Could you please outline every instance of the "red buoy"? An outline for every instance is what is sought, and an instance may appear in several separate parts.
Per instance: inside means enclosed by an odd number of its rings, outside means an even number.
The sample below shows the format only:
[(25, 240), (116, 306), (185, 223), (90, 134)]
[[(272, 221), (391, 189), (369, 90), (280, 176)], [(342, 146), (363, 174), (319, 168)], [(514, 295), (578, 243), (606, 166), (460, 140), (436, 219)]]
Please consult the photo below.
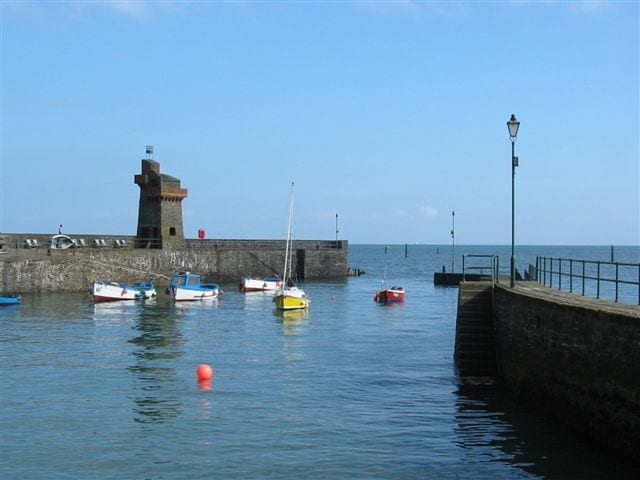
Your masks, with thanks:
[(210, 366), (206, 364), (201, 364), (197, 367), (196, 371), (196, 375), (199, 381), (204, 381), (209, 380), (212, 378), (213, 374), (213, 368)]

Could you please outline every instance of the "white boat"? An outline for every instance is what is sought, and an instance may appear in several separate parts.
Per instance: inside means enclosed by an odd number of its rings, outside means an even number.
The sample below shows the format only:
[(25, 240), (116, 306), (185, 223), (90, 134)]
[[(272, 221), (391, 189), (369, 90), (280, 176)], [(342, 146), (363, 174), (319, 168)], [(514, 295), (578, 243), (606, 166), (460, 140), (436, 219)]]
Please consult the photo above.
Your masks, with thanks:
[(76, 247), (76, 245), (71, 237), (62, 234), (58, 234), (51, 237), (50, 244), (50, 249), (67, 249)]
[(270, 277), (259, 277), (253, 276), (244, 278), (239, 286), (240, 291), (245, 292), (274, 291), (283, 286), (282, 278), (277, 274)]
[(114, 282), (94, 281), (91, 292), (95, 303), (104, 302), (130, 300), (142, 300), (151, 298), (156, 296), (156, 292), (153, 280), (146, 282), (138, 282), (134, 284), (126, 284)]
[(192, 301), (216, 298), (219, 293), (219, 285), (214, 283), (205, 284), (201, 283), (201, 278), (199, 274), (188, 272), (180, 272), (172, 275), (171, 282), (167, 290), (173, 301)]
[(305, 292), (301, 288), (297, 287), (293, 281), (291, 273), (292, 265), (292, 240), (293, 218), (294, 190), (294, 185), (292, 182), (291, 189), (288, 224), (288, 229), (285, 253), (285, 257), (283, 273), (283, 282), (282, 286), (276, 290), (273, 301), (278, 310), (288, 310), (305, 309), (309, 307), (310, 301)]

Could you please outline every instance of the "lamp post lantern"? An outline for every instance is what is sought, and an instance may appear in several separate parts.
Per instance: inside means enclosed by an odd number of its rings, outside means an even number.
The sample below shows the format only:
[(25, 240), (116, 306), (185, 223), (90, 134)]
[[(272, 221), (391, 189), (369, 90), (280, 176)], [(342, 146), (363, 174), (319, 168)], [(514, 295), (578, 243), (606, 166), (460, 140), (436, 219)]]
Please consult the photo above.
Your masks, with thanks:
[(511, 248), (510, 271), (510, 286), (515, 287), (515, 169), (518, 164), (518, 157), (515, 156), (515, 143), (520, 123), (516, 118), (513, 113), (507, 123), (510, 138), (512, 145), (512, 211)]

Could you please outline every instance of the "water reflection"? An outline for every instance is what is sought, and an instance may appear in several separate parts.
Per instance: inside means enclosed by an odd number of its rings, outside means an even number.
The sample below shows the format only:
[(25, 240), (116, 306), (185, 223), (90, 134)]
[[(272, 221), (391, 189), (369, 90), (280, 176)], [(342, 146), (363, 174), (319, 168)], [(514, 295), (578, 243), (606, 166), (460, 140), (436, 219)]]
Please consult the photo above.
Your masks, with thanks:
[(568, 480), (593, 480), (603, 478), (627, 479), (638, 478), (639, 469), (619, 459), (611, 459), (610, 455), (591, 445), (583, 438), (561, 429), (553, 420), (536, 414), (512, 401), (503, 387), (491, 379), (460, 379), (455, 392), (457, 394), (454, 432), (458, 439), (457, 444), (464, 452), (469, 462), (475, 463), (482, 459), (503, 463), (522, 470), (524, 476), (531, 478), (562, 478)]
[(304, 355), (301, 351), (304, 337), (301, 336), (307, 324), (308, 314), (308, 309), (302, 309), (298, 310), (281, 311), (275, 310), (274, 313), (278, 321), (282, 326), (282, 332), (284, 337), (283, 352), (286, 359), (290, 361), (299, 361), (304, 359)]
[(406, 303), (402, 302), (390, 302), (388, 303), (376, 303), (376, 306), (380, 308), (386, 308), (403, 309)]
[(219, 305), (219, 300), (217, 296), (213, 298), (205, 298), (201, 300), (193, 301), (187, 301), (173, 302), (173, 309), (176, 313), (180, 315), (184, 315), (188, 312), (200, 309), (216, 309)]
[(128, 368), (135, 376), (139, 383), (139, 393), (134, 396), (136, 421), (144, 423), (149, 422), (156, 422), (163, 423), (176, 418), (181, 412), (181, 404), (178, 395), (167, 395), (171, 390), (166, 386), (176, 382), (175, 361), (183, 356), (184, 352), (181, 347), (186, 343), (176, 321), (166, 308), (154, 308), (143, 308), (135, 323), (138, 335), (127, 341), (136, 347), (131, 353), (136, 363)]
[(105, 324), (121, 322), (128, 317), (135, 319), (139, 317), (144, 308), (151, 305), (155, 305), (156, 299), (151, 299), (145, 302), (133, 301), (121, 301), (94, 303), (92, 306), (93, 310), (93, 318), (96, 324)]
[(276, 310), (274, 313), (281, 324), (283, 334), (287, 336), (292, 335), (299, 335), (303, 331), (308, 319), (308, 309), (301, 309), (299, 310), (280, 311)]
[(241, 296), (240, 300), (244, 312), (249, 315), (261, 315), (266, 312), (269, 312), (273, 307), (273, 303), (274, 291), (266, 292), (245, 292), (240, 294)]
[(210, 379), (208, 380), (198, 380), (198, 389), (204, 391), (211, 391), (213, 387), (212, 380)]
[(211, 418), (212, 404), (210, 400), (206, 397), (200, 397), (198, 401), (199, 408), (197, 418), (200, 420), (210, 420)]

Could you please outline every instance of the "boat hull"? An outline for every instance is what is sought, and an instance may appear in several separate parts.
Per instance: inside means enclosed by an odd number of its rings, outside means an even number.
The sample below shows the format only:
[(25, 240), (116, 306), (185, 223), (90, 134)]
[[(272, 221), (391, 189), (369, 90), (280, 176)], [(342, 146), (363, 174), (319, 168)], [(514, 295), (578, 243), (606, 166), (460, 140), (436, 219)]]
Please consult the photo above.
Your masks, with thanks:
[(201, 283), (201, 279), (200, 274), (188, 272), (180, 272), (172, 275), (170, 284), (166, 291), (170, 296), (173, 301), (194, 301), (217, 298), (219, 292), (219, 288), (218, 284), (212, 283)]
[(205, 284), (198, 287), (192, 287), (170, 286), (169, 291), (172, 300), (177, 301), (194, 301), (217, 298), (219, 291), (218, 287), (212, 285), (208, 286)]
[(18, 305), (20, 304), (22, 299), (21, 295), (18, 295), (14, 296), (0, 296), (0, 306), (7, 306)]
[(92, 291), (94, 302), (98, 303), (103, 302), (141, 300), (151, 298), (156, 296), (156, 291), (154, 287), (148, 284), (139, 284), (131, 285), (121, 284), (114, 282), (93, 282)]
[(405, 296), (405, 292), (403, 288), (392, 288), (390, 289), (382, 289), (377, 291), (374, 297), (374, 301), (378, 303), (388, 304), (391, 303), (397, 303), (404, 302)]
[(276, 293), (273, 299), (275, 305), (278, 310), (288, 310), (305, 309), (309, 307), (310, 301), (303, 290), (296, 287), (290, 287), (292, 288), (279, 289)]
[(247, 277), (249, 278), (244, 278), (242, 282), (239, 287), (240, 291), (245, 292), (272, 291), (274, 291), (282, 287), (282, 280), (276, 279), (272, 277), (266, 278), (251, 278)]
[(308, 308), (309, 304), (309, 300), (305, 298), (301, 298), (284, 295), (279, 295), (274, 298), (274, 302), (277, 309), (282, 310), (291, 310), (304, 309)]

